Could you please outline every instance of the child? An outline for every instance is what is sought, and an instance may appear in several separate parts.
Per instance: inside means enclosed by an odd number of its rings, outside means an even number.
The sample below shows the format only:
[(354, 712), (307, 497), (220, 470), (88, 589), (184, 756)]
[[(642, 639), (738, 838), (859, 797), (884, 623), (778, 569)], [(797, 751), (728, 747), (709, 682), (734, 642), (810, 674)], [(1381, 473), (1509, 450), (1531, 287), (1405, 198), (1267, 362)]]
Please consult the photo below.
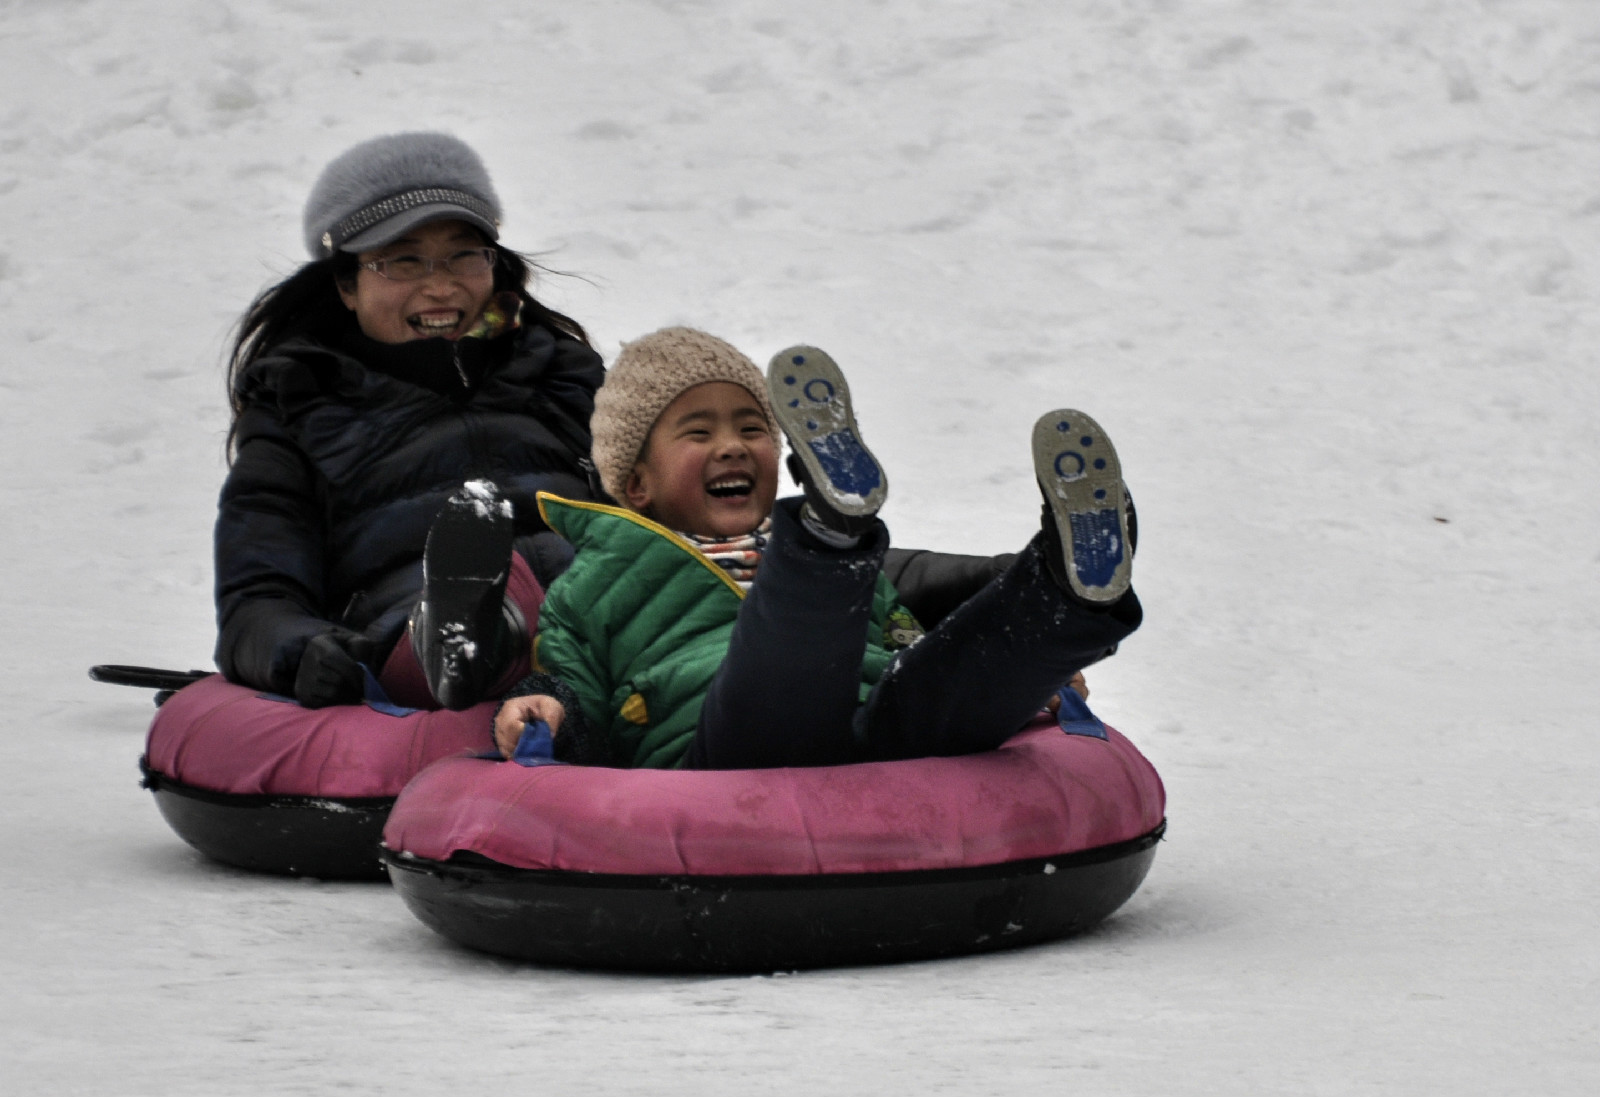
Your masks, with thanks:
[[(527, 720), (543, 719), (554, 732), (558, 758), (619, 767), (762, 768), (975, 752), (994, 748), (1025, 724), (1063, 682), (1111, 650), (1140, 624), (1141, 608), (1130, 587), (1127, 507), (1115, 451), (1099, 426), (1078, 411), (1055, 411), (1037, 421), (1033, 435), (1035, 468), (1046, 502), (1042, 529), (1007, 570), (923, 636), (880, 571), (889, 533), (876, 514), (888, 494), (884, 472), (860, 440), (843, 375), (822, 351), (797, 346), (774, 357), (765, 380), (749, 360), (721, 339), (675, 327), (627, 344), (596, 399), (593, 463), (620, 508), (540, 496), (544, 517), (577, 549), (573, 565), (548, 590), (535, 643), (535, 673), (518, 685), (496, 718), (496, 745), (509, 757)], [(805, 496), (776, 501), (780, 429), (794, 447), (789, 462)]]

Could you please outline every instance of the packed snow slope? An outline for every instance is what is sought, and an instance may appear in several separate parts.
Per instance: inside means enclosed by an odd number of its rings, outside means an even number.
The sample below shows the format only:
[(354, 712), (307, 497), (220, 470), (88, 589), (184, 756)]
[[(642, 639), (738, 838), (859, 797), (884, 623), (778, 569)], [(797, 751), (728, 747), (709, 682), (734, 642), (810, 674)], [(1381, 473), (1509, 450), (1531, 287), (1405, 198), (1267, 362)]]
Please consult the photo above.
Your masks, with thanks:
[[(1588, 1094), (1600, 1089), (1600, 739), (1600, 426), (1600, 7), (1591, 0), (992, 0), (986, 3), (612, 0), (560, 5), (286, 0), (0, 0), (0, 313), (12, 335), (0, 369), (3, 675), (0, 1089), (21, 1094), (479, 1093), (526, 1085), (542, 1093)], [(761, 360), (794, 341), (827, 347), (849, 372), (864, 428), (894, 477), (887, 518), (899, 543), (985, 553), (1018, 549), (1037, 521), (1027, 436), (1035, 415), (1059, 405), (1088, 409), (1112, 432), (1140, 507), (1146, 627), (1091, 678), (1097, 709), (1144, 748), (1169, 783), (1171, 832), (1141, 893), (1099, 931), (1045, 948), (938, 963), (754, 978), (634, 978), (522, 967), (454, 949), (416, 922), (387, 888), (257, 878), (203, 862), (167, 830), (135, 775), (150, 697), (87, 681), (91, 662), (208, 666), (212, 640), (209, 537), (227, 419), (220, 368), (231, 324), (254, 293), (301, 262), (299, 208), (320, 166), (358, 139), (415, 127), (450, 129), (483, 151), (508, 209), (505, 242), (546, 256), (545, 296), (587, 324), (609, 360), (622, 341), (672, 322), (707, 327)]]

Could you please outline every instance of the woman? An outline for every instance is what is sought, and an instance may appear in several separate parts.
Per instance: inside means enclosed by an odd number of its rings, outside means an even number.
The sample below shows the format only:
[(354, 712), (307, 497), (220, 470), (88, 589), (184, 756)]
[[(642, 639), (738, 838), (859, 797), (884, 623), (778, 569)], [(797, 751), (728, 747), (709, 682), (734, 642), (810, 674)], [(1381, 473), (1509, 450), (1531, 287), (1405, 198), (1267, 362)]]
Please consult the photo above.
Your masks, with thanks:
[[(532, 498), (542, 489), (587, 499), (588, 418), (604, 371), (580, 324), (538, 302), (529, 292), (530, 264), (515, 252), (497, 247), (501, 205), (478, 155), (458, 139), (438, 133), (405, 133), (358, 144), (329, 164), (313, 187), (304, 212), (305, 241), (313, 260), (257, 297), (243, 317), (230, 361), (230, 470), (222, 490), (215, 533), (218, 666), (230, 680), (287, 695), (312, 708), (361, 699), (367, 666), (383, 669), (385, 685), (416, 681), (410, 645), (399, 643), (422, 593), (424, 546), (435, 518), (475, 504), (462, 482), (483, 478), (497, 484), (508, 507), (504, 531), (518, 549), (510, 582), (514, 592), (558, 571), (570, 550), (544, 527)], [(476, 635), (494, 638), (470, 667), (440, 667), (444, 655), (424, 640), (417, 654), (448, 707), (465, 707), (526, 664), (526, 643), (514, 597), (501, 613), (497, 592), (493, 628), (480, 623)], [(417, 634), (437, 637), (440, 621)]]

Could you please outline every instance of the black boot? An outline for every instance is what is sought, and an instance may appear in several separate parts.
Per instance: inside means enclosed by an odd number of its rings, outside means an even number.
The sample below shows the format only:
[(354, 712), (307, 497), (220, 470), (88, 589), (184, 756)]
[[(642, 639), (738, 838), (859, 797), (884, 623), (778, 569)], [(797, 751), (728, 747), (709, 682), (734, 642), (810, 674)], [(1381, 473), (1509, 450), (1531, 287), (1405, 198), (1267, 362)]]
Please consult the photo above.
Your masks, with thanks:
[(470, 481), (450, 496), (434, 520), (425, 546), (423, 593), (411, 620), (411, 643), (434, 698), (447, 709), (462, 710), (478, 702), (527, 641), (522, 614), (505, 600), (514, 532), (512, 508), (491, 481)]

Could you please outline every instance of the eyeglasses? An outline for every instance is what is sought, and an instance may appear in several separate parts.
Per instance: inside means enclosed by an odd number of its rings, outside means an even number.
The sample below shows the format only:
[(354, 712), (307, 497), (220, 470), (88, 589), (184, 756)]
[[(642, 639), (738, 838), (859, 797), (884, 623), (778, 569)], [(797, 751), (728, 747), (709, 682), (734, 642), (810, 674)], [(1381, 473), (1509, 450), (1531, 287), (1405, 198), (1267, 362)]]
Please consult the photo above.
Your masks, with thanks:
[(471, 277), (484, 274), (492, 268), (498, 252), (489, 246), (458, 251), (443, 259), (437, 259), (414, 255), (404, 255), (380, 259), (359, 264), (360, 268), (370, 270), (386, 279), (402, 282), (416, 281), (429, 276), (437, 267), (456, 277)]

